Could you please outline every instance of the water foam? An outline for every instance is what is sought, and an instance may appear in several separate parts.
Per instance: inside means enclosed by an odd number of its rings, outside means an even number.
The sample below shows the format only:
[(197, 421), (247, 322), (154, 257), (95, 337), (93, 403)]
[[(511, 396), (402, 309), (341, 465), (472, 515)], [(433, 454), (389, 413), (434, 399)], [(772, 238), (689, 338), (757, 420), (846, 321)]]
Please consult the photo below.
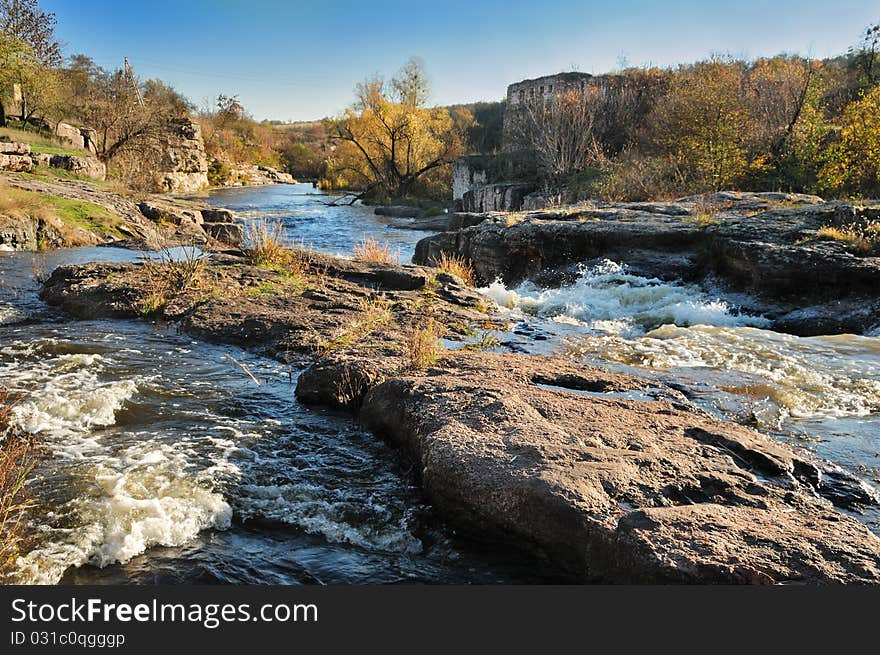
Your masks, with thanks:
[(294, 525), (312, 534), (320, 534), (332, 542), (347, 543), (366, 548), (378, 548), (382, 550), (415, 554), (421, 552), (423, 545), (409, 530), (409, 514), (404, 512), (402, 517), (396, 509), (371, 498), (366, 500), (353, 497), (344, 490), (329, 490), (323, 486), (299, 482), (280, 485), (244, 485), (238, 491), (237, 503), (241, 505), (240, 513), (245, 517), (258, 517)]
[[(43, 471), (37, 470), (35, 484), (40, 485), (42, 477), (55, 500), (51, 508), (37, 507), (29, 518), (32, 547), (18, 561), (16, 580), (33, 583), (56, 583), (67, 568), (88, 563), (100, 566), (127, 561), (152, 546), (181, 546), (205, 528), (228, 528), (233, 512), (221, 493), (213, 489), (215, 466), (196, 471), (191, 463), (197, 455), (186, 440), (171, 445), (159, 442), (155, 433), (125, 434), (123, 446), (103, 433), (116, 425), (118, 413), (137, 395), (140, 389), (154, 382), (148, 375), (112, 380), (106, 369), (113, 364), (112, 357), (98, 353), (68, 352), (70, 345), (53, 339), (18, 342), (4, 348), (0, 372), (13, 391), (23, 393), (25, 398), (14, 408), (13, 421), (20, 429), (40, 436), (51, 456)], [(216, 449), (221, 459), (229, 453), (228, 443)]]
[(735, 328), (702, 326), (682, 327), (666, 325), (635, 339), (627, 339), (617, 335), (601, 335), (584, 337), (579, 344), (581, 348), (606, 358), (628, 364), (659, 369), (683, 369), (704, 368), (728, 375), (732, 372), (742, 374), (738, 380), (724, 390), (748, 396), (758, 396), (769, 400), (783, 411), (781, 418), (839, 418), (849, 416), (867, 416), (880, 410), (880, 360), (877, 349), (879, 340), (856, 336), (802, 338), (753, 328)]
[(765, 330), (769, 320), (740, 313), (726, 301), (713, 297), (697, 286), (673, 283), (634, 275), (624, 266), (607, 261), (583, 271), (573, 285), (545, 290), (528, 282), (513, 290), (497, 282), (482, 290), (502, 306), (550, 321), (580, 328), (574, 344), (581, 353), (644, 368), (680, 371), (706, 369), (705, 383), (769, 404), (774, 424), (786, 419), (831, 418), (867, 416), (880, 411), (880, 338), (847, 335), (806, 339)]
[(529, 282), (510, 290), (498, 281), (481, 290), (503, 307), (515, 309), (555, 322), (579, 325), (595, 330), (633, 336), (662, 325), (760, 326), (768, 324), (767, 319), (737, 313), (727, 302), (711, 297), (695, 285), (678, 284), (632, 274), (621, 264), (606, 260), (599, 265), (583, 269), (574, 284), (558, 288), (541, 288)]

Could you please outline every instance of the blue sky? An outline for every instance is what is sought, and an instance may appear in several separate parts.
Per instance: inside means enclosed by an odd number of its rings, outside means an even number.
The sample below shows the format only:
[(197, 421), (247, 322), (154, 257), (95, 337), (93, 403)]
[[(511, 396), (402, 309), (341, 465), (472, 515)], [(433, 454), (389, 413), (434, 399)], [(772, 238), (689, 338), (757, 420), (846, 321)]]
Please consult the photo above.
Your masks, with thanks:
[(306, 1), (254, 0), (41, 0), (41, 7), (58, 15), (58, 34), (69, 54), (83, 52), (105, 67), (119, 66), (127, 55), (139, 76), (166, 79), (198, 105), (220, 93), (237, 94), (255, 118), (307, 120), (334, 114), (351, 101), (353, 85), (375, 71), (390, 77), (412, 55), (424, 60), (432, 85), (432, 102), (439, 104), (501, 99), (509, 82), (565, 70), (599, 73), (615, 69), (624, 59), (634, 66), (649, 63), (663, 66), (699, 59), (715, 52), (754, 57), (788, 51), (822, 57), (841, 53), (858, 38), (863, 27), (880, 19), (880, 3), (850, 0), (792, 1), (753, 0), (654, 2), (643, 0), (586, 1), (564, 0), (502, 1), (418, 0)]

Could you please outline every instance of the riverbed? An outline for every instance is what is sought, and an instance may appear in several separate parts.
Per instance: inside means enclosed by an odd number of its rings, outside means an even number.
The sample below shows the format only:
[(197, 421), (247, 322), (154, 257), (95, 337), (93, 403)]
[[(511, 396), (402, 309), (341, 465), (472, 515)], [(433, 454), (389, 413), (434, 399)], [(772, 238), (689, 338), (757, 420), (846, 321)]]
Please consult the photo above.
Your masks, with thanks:
[[(444, 526), (422, 500), (412, 474), (393, 451), (344, 416), (303, 408), (292, 396), (298, 371), (237, 349), (199, 343), (169, 327), (136, 321), (69, 321), (38, 301), (34, 272), (69, 262), (135, 259), (138, 252), (108, 248), (56, 251), (44, 257), (0, 252), (0, 381), (26, 397), (15, 411), (20, 426), (41, 436), (47, 451), (29, 488), (38, 505), (29, 514), (17, 580), (37, 583), (198, 582), (244, 583), (547, 582), (555, 577), (514, 554), (466, 541)], [(760, 314), (742, 314), (735, 299), (711, 288), (647, 279), (628, 273), (625, 262), (609, 262), (587, 269), (571, 286), (547, 290), (526, 284), (511, 290), (496, 282), (483, 290), (500, 304), (517, 328), (497, 335), (500, 350), (565, 353), (608, 368), (634, 371), (675, 385), (712, 413), (754, 425), (799, 448), (807, 448), (874, 485), (880, 474), (880, 337), (850, 335), (804, 339), (770, 332)], [(331, 199), (305, 184), (212, 191), (208, 201), (234, 210), (244, 222), (266, 217), (282, 221), (288, 241), (333, 254), (349, 255), (356, 242), (367, 237), (390, 243), (401, 261), (408, 261), (423, 233), (396, 229), (366, 206), (330, 205)], [(859, 517), (880, 533), (876, 511)], [(241, 364), (253, 373), (259, 384), (242, 372)]]

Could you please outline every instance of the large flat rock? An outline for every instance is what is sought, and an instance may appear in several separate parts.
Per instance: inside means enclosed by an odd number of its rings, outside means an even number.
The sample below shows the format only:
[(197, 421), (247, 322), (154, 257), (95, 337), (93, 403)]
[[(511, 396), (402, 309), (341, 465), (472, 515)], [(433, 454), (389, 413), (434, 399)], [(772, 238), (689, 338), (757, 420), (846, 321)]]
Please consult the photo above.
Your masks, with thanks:
[(563, 568), (574, 580), (614, 582), (771, 583), (880, 583), (880, 540), (856, 520), (838, 512), (808, 485), (812, 464), (786, 448), (753, 431), (707, 417), (675, 398), (674, 392), (652, 389), (644, 379), (610, 374), (554, 358), (479, 353), (452, 355), (422, 376), (393, 377), (373, 387), (365, 396), (360, 415), (367, 426), (407, 450), (414, 460), (428, 498), (449, 521), (472, 533), (506, 539)]

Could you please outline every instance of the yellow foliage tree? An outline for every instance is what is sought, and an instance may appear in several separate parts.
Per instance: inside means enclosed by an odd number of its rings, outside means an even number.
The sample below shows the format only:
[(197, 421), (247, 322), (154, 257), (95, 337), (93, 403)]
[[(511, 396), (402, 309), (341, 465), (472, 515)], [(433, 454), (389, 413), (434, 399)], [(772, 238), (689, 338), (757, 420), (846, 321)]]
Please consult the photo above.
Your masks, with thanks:
[(728, 187), (744, 175), (748, 166), (746, 138), (749, 133), (750, 116), (742, 97), (744, 78), (743, 66), (718, 58), (680, 69), (673, 77), (667, 94), (658, 104), (650, 120), (654, 147), (667, 157), (678, 172), (681, 186), (701, 190), (719, 190)]
[[(424, 76), (414, 76), (411, 62), (405, 70), (407, 78), (393, 80), (389, 86), (376, 76), (357, 86), (355, 103), (337, 118), (325, 122), (328, 133), (336, 148), (329, 162), (329, 183), (335, 187), (361, 190), (357, 197), (402, 198), (410, 195), (424, 178), (448, 165), (461, 150), (461, 137), (448, 110), (441, 108), (427, 108), (422, 105), (426, 96)], [(413, 89), (411, 84), (419, 84), (419, 89)]]
[(880, 193), (880, 85), (874, 87), (857, 101), (850, 104), (843, 113), (839, 134), (839, 140), (830, 147), (826, 156), (826, 162), (820, 171), (820, 182), (827, 189), (839, 192), (876, 196)]

